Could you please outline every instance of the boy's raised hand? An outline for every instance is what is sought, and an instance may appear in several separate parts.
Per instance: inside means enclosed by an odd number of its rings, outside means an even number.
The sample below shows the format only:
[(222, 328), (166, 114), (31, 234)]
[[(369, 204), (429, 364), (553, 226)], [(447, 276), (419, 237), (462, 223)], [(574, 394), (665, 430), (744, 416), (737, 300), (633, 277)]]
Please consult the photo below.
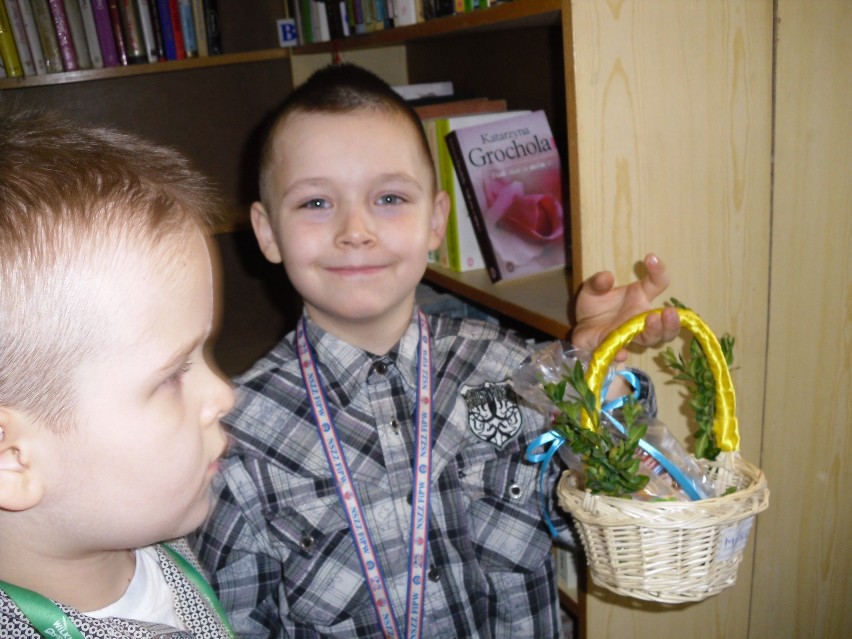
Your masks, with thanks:
[[(649, 253), (643, 261), (648, 274), (626, 286), (614, 287), (614, 275), (608, 271), (597, 272), (584, 282), (578, 295), (575, 308), (576, 322), (571, 335), (572, 344), (576, 347), (591, 351), (613, 330), (637, 314), (653, 308), (653, 302), (667, 287), (670, 280), (665, 266), (657, 256)], [(675, 308), (666, 308), (660, 313), (651, 314), (646, 318), (644, 330), (633, 340), (641, 345), (650, 346), (675, 339), (680, 330), (680, 320)], [(627, 357), (627, 352), (623, 350), (616, 357), (616, 361), (624, 361)]]

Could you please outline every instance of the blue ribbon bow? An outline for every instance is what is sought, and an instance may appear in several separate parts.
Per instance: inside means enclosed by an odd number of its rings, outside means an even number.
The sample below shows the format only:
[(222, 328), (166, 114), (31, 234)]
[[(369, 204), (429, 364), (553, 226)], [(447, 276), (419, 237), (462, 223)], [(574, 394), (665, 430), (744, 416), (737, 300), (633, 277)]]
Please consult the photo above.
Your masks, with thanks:
[[(544, 491), (544, 482), (550, 462), (558, 450), (566, 441), (565, 437), (558, 431), (554, 429), (534, 439), (527, 447), (525, 454), (527, 461), (541, 464), (539, 475), (539, 491), (542, 515), (553, 539), (559, 535), (549, 515), (547, 505), (547, 496)], [(640, 447), (654, 458), (672, 477), (693, 501), (703, 498), (694, 485), (684, 473), (654, 446), (642, 439), (638, 442)], [(611, 413), (622, 407), (630, 396), (638, 399), (640, 384), (637, 376), (632, 371), (618, 371), (615, 375), (623, 378), (633, 390), (628, 394), (620, 396), (602, 405), (601, 412), (623, 436), (627, 436), (627, 429)], [(612, 377), (605, 383), (601, 393), (602, 397), (606, 397)], [(540, 447), (546, 447), (543, 452), (534, 452)]]

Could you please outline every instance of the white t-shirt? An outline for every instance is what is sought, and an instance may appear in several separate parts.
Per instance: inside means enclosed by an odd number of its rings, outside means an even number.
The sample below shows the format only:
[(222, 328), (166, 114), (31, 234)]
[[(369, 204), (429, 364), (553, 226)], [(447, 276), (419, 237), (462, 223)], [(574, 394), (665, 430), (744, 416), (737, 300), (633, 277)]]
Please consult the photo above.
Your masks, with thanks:
[(124, 595), (114, 603), (102, 609), (84, 613), (89, 616), (99, 618), (117, 617), (164, 624), (183, 630), (188, 629), (179, 619), (175, 610), (171, 591), (166, 582), (161, 570), (157, 553), (153, 546), (135, 550), (136, 564), (134, 575)]

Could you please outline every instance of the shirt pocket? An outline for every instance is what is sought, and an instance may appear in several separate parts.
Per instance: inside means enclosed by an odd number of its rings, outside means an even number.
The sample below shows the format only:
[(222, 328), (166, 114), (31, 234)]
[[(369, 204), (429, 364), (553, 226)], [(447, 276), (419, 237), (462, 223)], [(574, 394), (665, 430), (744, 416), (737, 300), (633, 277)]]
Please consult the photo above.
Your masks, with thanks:
[(482, 569), (487, 572), (537, 572), (551, 555), (552, 543), (543, 521), (539, 503), (538, 478), (538, 467), (523, 460), (523, 450), (514, 442), (501, 451), (490, 445), (481, 445), (466, 449), (462, 456), (462, 463), (459, 473), (473, 548)]
[(337, 494), (319, 500), (307, 507), (292, 508), (285, 506), (268, 517), (273, 540), (282, 545), (281, 551), (283, 580), (281, 585), (293, 621), (329, 629), (341, 622), (360, 616), (371, 604), (358, 559), (353, 547), (349, 524), (341, 511)]

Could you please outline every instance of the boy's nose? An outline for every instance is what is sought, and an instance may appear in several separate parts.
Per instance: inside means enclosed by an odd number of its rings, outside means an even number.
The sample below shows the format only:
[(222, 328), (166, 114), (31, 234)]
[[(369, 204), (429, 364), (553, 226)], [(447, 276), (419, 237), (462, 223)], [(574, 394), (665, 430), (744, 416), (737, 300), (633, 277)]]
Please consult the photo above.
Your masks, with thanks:
[(209, 425), (218, 424), (219, 420), (221, 416), (228, 413), (233, 408), (235, 401), (235, 395), (232, 386), (216, 370), (210, 370), (211, 379), (208, 391), (208, 398), (203, 407), (201, 419), (203, 425)]
[(338, 244), (344, 246), (361, 246), (370, 244), (374, 242), (374, 233), (369, 213), (359, 206), (353, 205), (341, 210), (341, 221), (337, 237)]

